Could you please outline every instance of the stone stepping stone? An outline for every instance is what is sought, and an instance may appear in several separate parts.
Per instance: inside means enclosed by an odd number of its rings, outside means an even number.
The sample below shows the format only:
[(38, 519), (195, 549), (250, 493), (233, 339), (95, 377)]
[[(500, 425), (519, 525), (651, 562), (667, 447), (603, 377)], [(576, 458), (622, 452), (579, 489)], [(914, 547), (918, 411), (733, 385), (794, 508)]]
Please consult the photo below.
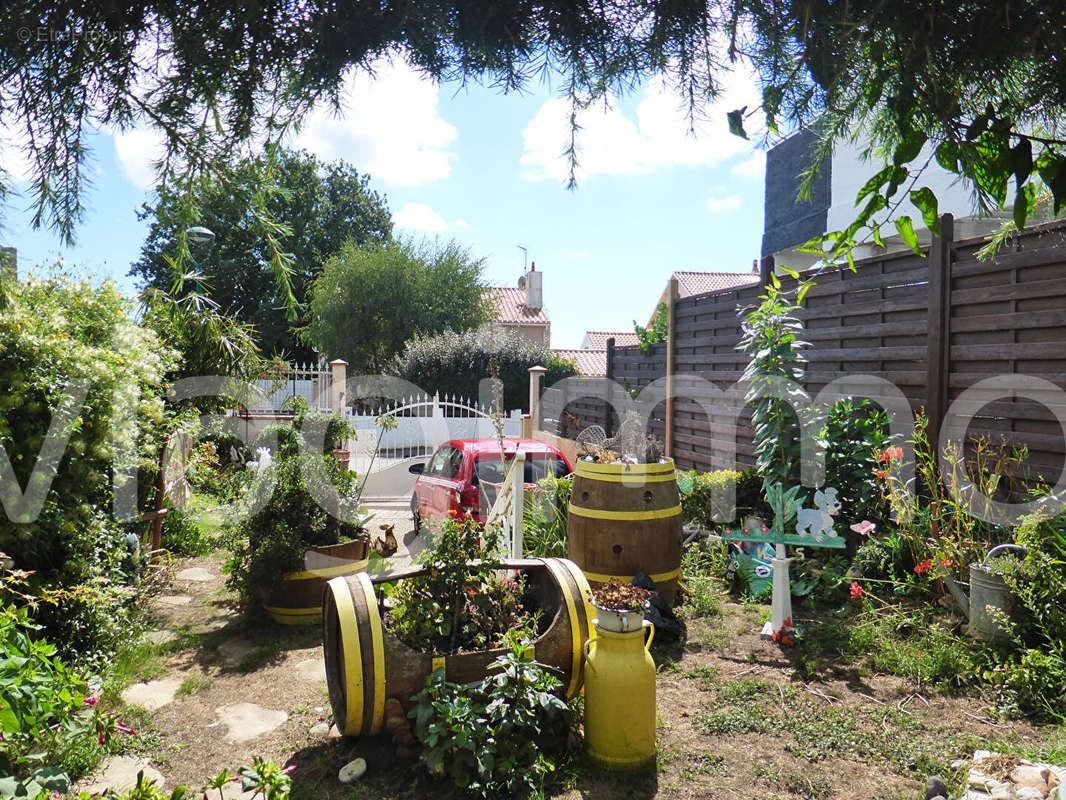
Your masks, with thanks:
[(149, 632), (146, 636), (147, 640), (154, 645), (161, 646), (177, 639), (177, 634), (172, 631), (164, 629)]
[(186, 606), (192, 601), (192, 597), (188, 595), (164, 595), (157, 598), (158, 602), (163, 605), (175, 607)]
[(327, 679), (324, 660), (321, 658), (302, 661), (294, 665), (297, 676), (306, 681), (314, 683), (325, 683)]
[(249, 656), (257, 650), (256, 646), (247, 640), (241, 639), (233, 639), (219, 644), (218, 651), (223, 661), (223, 665), (228, 668), (237, 668)]
[(232, 743), (248, 741), (275, 730), (288, 720), (287, 712), (271, 710), (255, 704), (243, 702), (216, 708), (216, 713), (228, 729), (226, 740)]
[(143, 771), (146, 779), (154, 781), (157, 787), (162, 788), (164, 782), (162, 774), (146, 760), (128, 756), (112, 756), (103, 760), (87, 785), (80, 787), (82, 791), (92, 794), (100, 794), (106, 791), (121, 792), (131, 789), (136, 785), (138, 772)]
[[(221, 795), (221, 800), (253, 800), (257, 795), (256, 790), (242, 791), (242, 782), (231, 780), (224, 785), (220, 791)], [(212, 799), (219, 796), (219, 790), (212, 790), (208, 793), (208, 797)]]
[(139, 706), (149, 711), (155, 711), (173, 701), (177, 692), (183, 681), (179, 678), (168, 678), (135, 684), (127, 688), (122, 695), (122, 699), (126, 704)]
[(188, 568), (177, 573), (176, 576), (177, 580), (196, 582), (209, 582), (215, 580), (217, 576), (208, 570), (200, 567)]

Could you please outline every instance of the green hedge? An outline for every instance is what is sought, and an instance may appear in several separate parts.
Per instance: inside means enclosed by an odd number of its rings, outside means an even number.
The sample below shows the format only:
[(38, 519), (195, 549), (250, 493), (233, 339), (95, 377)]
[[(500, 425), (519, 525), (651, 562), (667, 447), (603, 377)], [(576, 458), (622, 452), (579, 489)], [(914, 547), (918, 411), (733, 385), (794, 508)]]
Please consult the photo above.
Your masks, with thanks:
[(428, 393), (437, 392), (479, 400), (479, 381), (490, 377), (490, 360), (495, 354), (504, 388), (504, 410), (521, 409), (528, 413), (528, 369), (533, 366), (544, 366), (548, 369), (543, 386), (548, 387), (558, 380), (578, 374), (572, 361), (556, 358), (547, 347), (530, 342), (515, 334), (476, 330), (461, 333), (447, 332), (436, 336), (413, 339), (407, 343), (403, 352), (394, 359), (389, 372), (416, 385)]
[[(746, 515), (753, 514), (768, 520), (772, 515), (763, 498), (762, 479), (754, 470), (741, 471), (721, 470), (704, 473), (692, 470), (679, 473), (679, 482), (683, 485), (691, 481), (691, 491), (683, 493), (682, 500), (683, 519), (686, 524), (697, 524), (706, 529), (710, 529), (720, 525), (729, 524)], [(725, 505), (725, 496), (731, 482), (735, 484), (735, 503), (731, 506)]]

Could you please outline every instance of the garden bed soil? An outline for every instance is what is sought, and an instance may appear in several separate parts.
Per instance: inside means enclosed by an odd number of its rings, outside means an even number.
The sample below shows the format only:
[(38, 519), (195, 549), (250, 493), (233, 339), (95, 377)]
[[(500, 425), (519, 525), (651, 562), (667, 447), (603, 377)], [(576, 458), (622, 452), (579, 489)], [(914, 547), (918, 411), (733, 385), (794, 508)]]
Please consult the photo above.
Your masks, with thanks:
[[(630, 800), (636, 798), (821, 798), (889, 800), (919, 797), (929, 763), (949, 764), (981, 747), (1030, 751), (1066, 748), (1066, 730), (990, 719), (981, 700), (941, 695), (896, 678), (867, 673), (854, 664), (822, 664), (814, 681), (800, 680), (796, 655), (759, 638), (766, 607), (723, 603), (721, 617), (689, 621), (685, 644), (653, 649), (658, 666), (659, 765), (656, 772), (637, 776), (602, 774), (577, 755), (574, 766), (565, 768), (548, 796), (559, 799)], [(329, 706), (324, 678), (317, 681), (313, 663), (323, 658), (316, 631), (284, 628), (265, 621), (248, 622), (232, 616), (232, 597), (222, 588), (221, 559), (196, 559), (176, 565), (176, 571), (197, 566), (219, 576), (215, 581), (176, 581), (162, 591), (165, 596), (189, 596), (187, 605), (155, 604), (160, 625), (177, 634), (152, 677), (180, 677), (190, 690), (147, 717), (156, 745), (146, 754), (165, 777), (167, 788), (182, 783), (196, 786), (222, 768), (236, 769), (256, 754), (295, 766), (293, 798), (443, 798), (453, 796), (436, 782), (422, 779), (419, 767), (394, 765), (388, 743), (376, 738), (345, 741), (328, 728)], [(217, 709), (252, 704), (286, 716), (278, 726), (245, 741), (233, 741)], [(353, 789), (337, 782), (339, 768), (359, 755), (369, 763), (368, 775)]]

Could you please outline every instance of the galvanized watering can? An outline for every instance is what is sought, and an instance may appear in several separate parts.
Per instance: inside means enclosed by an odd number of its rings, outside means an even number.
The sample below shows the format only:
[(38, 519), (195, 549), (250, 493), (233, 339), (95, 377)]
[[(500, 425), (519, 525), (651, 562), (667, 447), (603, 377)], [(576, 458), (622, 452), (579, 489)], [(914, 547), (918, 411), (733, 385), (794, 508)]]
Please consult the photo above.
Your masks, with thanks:
[(1026, 547), (1006, 543), (992, 549), (981, 563), (970, 564), (969, 596), (966, 592), (966, 584), (945, 577), (945, 584), (969, 620), (969, 632), (971, 636), (984, 641), (1001, 640), (1007, 638), (1007, 631), (998, 619), (1004, 615), (1009, 616), (1014, 606), (1014, 598), (1003, 579), (992, 570), (988, 563), (993, 559), (1010, 551), (1024, 557), (1027, 553)]

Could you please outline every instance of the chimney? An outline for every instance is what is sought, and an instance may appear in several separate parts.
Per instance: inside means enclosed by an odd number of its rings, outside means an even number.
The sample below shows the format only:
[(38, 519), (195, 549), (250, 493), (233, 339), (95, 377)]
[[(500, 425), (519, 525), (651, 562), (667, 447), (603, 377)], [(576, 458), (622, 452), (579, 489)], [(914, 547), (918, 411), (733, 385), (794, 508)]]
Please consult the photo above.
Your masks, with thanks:
[(759, 259), (753, 259), (753, 271), (752, 269), (753, 274), (757, 275), (761, 274), (760, 273)]
[(527, 308), (534, 310), (540, 310), (543, 306), (543, 273), (535, 270), (535, 262), (532, 262), (529, 271), (525, 276), (526, 300), (525, 304)]

